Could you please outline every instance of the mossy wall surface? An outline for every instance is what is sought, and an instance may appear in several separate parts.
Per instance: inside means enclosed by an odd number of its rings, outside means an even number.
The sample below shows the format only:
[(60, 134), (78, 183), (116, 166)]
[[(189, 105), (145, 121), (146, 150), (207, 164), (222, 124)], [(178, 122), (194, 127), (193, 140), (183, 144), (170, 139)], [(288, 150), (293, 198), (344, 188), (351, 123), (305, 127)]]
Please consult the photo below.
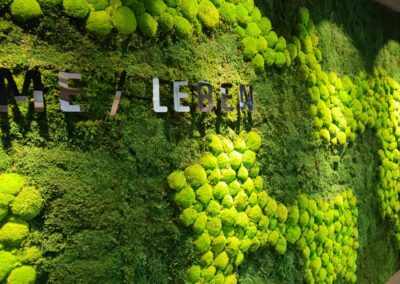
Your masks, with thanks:
[[(37, 266), (38, 283), (181, 283), (186, 270), (196, 258), (192, 243), (193, 237), (189, 229), (185, 229), (176, 221), (179, 214), (165, 179), (173, 170), (184, 168), (200, 157), (205, 148), (204, 134), (214, 131), (223, 133), (229, 127), (237, 131), (255, 128), (262, 134), (263, 144), (258, 155), (265, 186), (269, 194), (281, 202), (289, 205), (300, 192), (312, 197), (328, 198), (351, 187), (357, 196), (359, 209), (358, 225), (360, 246), (358, 250), (357, 283), (384, 283), (399, 266), (398, 250), (390, 233), (392, 227), (380, 217), (380, 206), (375, 190), (378, 185), (379, 143), (372, 130), (367, 131), (345, 147), (333, 148), (314, 140), (307, 89), (297, 65), (280, 69), (272, 67), (260, 74), (255, 72), (252, 64), (244, 61), (239, 38), (229, 27), (223, 25), (187, 40), (178, 40), (168, 34), (149, 40), (135, 34), (129, 36), (115, 35), (100, 40), (87, 35), (81, 26), (56, 9), (50, 9), (35, 23), (15, 24), (5, 11), (0, 19), (0, 67), (11, 68), (21, 88), (26, 70), (36, 67), (42, 72), (47, 110), (45, 114), (34, 113), (27, 105), (19, 104), (20, 115), (15, 110), (13, 115), (1, 121), (0, 171), (15, 172), (28, 177), (33, 185), (42, 189), (45, 205), (42, 215), (34, 224), (42, 230), (34, 239), (41, 242), (44, 258)], [(334, 71), (341, 75), (354, 75), (363, 70), (370, 74), (374, 66), (383, 66), (394, 79), (399, 80), (399, 15), (373, 3), (353, 0), (344, 2), (326, 1), (258, 1), (257, 5), (271, 20), (277, 33), (287, 36), (293, 35), (299, 6), (305, 4), (316, 24), (323, 58), (322, 66), (325, 71)], [(193, 87), (195, 82), (206, 80), (217, 86), (222, 82), (252, 84), (255, 91), (256, 109), (252, 116), (220, 113), (206, 114), (195, 112), (184, 114), (174, 112), (171, 80), (189, 80)], [(302, 283), (304, 264), (294, 248), (289, 245), (287, 253), (281, 256), (267, 247), (247, 256), (238, 273), (240, 283)], [(82, 95), (75, 100), (86, 107), (84, 114), (64, 114), (59, 109), (58, 71), (82, 73)], [(155, 114), (152, 109), (152, 77), (162, 78), (161, 101), (171, 109), (167, 114)], [(128, 74), (118, 115), (112, 119), (109, 114), (121, 70), (126, 70)], [(339, 278), (336, 283), (346, 283)]]

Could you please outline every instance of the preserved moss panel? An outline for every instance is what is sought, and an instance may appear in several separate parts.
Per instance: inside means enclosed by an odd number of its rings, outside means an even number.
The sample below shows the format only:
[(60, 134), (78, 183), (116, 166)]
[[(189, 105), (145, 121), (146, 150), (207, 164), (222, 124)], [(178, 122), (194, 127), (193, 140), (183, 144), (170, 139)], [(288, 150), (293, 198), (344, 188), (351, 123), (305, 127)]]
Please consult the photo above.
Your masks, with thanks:
[[(45, 260), (38, 268), (38, 278), (41, 282), (58, 283), (181, 283), (186, 270), (196, 257), (192, 244), (194, 236), (175, 221), (179, 215), (166, 184), (166, 177), (175, 169), (183, 169), (199, 158), (204, 149), (201, 137), (208, 131), (240, 126), (244, 129), (255, 126), (264, 138), (264, 144), (258, 155), (262, 174), (271, 196), (289, 205), (300, 192), (327, 199), (352, 186), (360, 203), (358, 225), (360, 240), (357, 274), (360, 283), (383, 283), (396, 269), (399, 262), (395, 247), (388, 235), (391, 230), (379, 216), (380, 207), (375, 192), (378, 182), (376, 171), (379, 161), (376, 155), (379, 145), (375, 136), (368, 130), (344, 147), (330, 147), (315, 141), (309, 110), (310, 99), (302, 73), (296, 66), (282, 69), (268, 68), (265, 74), (255, 76), (253, 66), (243, 62), (243, 54), (238, 47), (239, 37), (216, 31), (211, 38), (199, 35), (199, 40), (174, 41), (168, 35), (155, 42), (147, 42), (133, 35), (129, 42), (118, 36), (97, 40), (88, 37), (68, 18), (56, 12), (46, 11), (32, 34), (2, 17), (0, 24), (2, 52), (0, 56), (1, 65), (10, 68), (22, 86), (25, 69), (40, 65), (46, 87), (47, 119), (37, 114), (29, 114), (27, 105), (19, 105), (24, 119), (18, 122), (10, 117), (11, 130), (2, 129), (2, 148), (0, 152), (0, 168), (5, 170), (12, 167), (45, 189), (44, 197), (48, 205), (41, 219), (47, 229), (43, 232)], [(256, 92), (256, 111), (251, 119), (245, 116), (239, 125), (235, 113), (219, 116), (211, 114), (204, 117), (198, 113), (187, 115), (174, 113), (171, 85), (161, 85), (162, 103), (171, 109), (167, 115), (155, 115), (151, 109), (151, 79), (156, 75), (169, 82), (174, 79), (207, 80), (213, 82), (252, 83)], [(366, 66), (362, 60), (381, 48), (381, 40), (354, 47), (348, 38), (362, 37), (362, 33), (335, 28), (335, 34), (344, 40), (342, 46), (329, 44), (335, 42), (325, 30), (334, 24), (318, 24), (324, 18), (340, 24), (351, 18), (338, 5), (331, 18), (322, 5), (314, 3), (311, 17), (315, 16), (324, 58), (322, 67), (343, 74), (356, 74)], [(271, 249), (258, 251), (248, 256), (237, 273), (242, 283), (297, 283), (302, 279), (304, 268), (296, 251), (290, 247), (285, 255), (279, 256)], [(64, 115), (59, 111), (57, 73), (60, 69), (83, 73), (83, 95), (76, 100), (85, 105), (88, 113), (80, 115)], [(289, 35), (297, 22), (298, 3), (275, 1), (270, 17), (278, 35)], [(132, 77), (127, 81), (117, 119), (108, 117), (119, 74), (124, 67)], [(369, 22), (368, 33), (387, 38), (379, 29), (385, 27), (364, 14), (375, 6), (362, 4), (365, 9), (351, 9), (353, 18)], [(279, 39), (272, 34), (266, 40), (274, 44)], [(339, 54), (350, 54), (353, 60), (345, 61)], [(390, 62), (393, 47), (388, 49), (386, 60)], [(269, 32), (268, 22), (261, 29)], [(358, 6), (362, 1), (352, 1)]]

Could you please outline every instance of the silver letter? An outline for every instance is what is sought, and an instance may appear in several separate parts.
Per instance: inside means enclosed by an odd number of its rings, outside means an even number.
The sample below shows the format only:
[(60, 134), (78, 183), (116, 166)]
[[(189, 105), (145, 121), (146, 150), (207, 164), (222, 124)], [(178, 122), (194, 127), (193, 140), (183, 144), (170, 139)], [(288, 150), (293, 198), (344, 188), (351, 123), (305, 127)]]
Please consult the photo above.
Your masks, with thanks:
[(153, 108), (154, 112), (159, 113), (164, 113), (168, 112), (168, 108), (165, 106), (160, 106), (160, 94), (159, 79), (157, 78), (153, 78)]
[(80, 93), (80, 89), (76, 88), (70, 88), (68, 85), (68, 81), (69, 79), (74, 80), (81, 80), (81, 74), (76, 73), (72, 73), (60, 72), (59, 75), (60, 98), (61, 110), (64, 112), (82, 112), (84, 111), (82, 106), (78, 105), (71, 105), (70, 102), (70, 95), (79, 95)]
[(189, 95), (190, 94), (180, 92), (180, 87), (182, 86), (186, 86), (188, 85), (188, 81), (174, 81), (173, 87), (174, 93), (174, 107), (176, 112), (190, 112), (190, 107), (186, 106), (182, 106), (180, 103), (180, 100), (183, 99), (187, 98)]
[(225, 83), (221, 85), (221, 91), (222, 95), (221, 100), (221, 109), (224, 111), (229, 112), (233, 111), (234, 108), (230, 106), (227, 105), (227, 101), (230, 99), (232, 99), (232, 95), (229, 95), (229, 88), (232, 88), (232, 84), (227, 84)]
[(112, 108), (110, 114), (110, 116), (115, 116), (117, 112), (119, 106), (121, 95), (122, 97), (122, 91), (116, 91), (114, 102), (113, 101)]
[[(204, 112), (210, 112), (212, 111), (214, 107), (212, 95), (213, 93), (213, 87), (210, 83), (204, 82), (199, 82), (197, 86), (198, 94), (198, 107), (199, 111)], [(205, 98), (208, 102), (208, 105), (206, 106), (205, 107), (204, 102)], [(203, 87), (207, 87), (207, 93), (204, 93)]]

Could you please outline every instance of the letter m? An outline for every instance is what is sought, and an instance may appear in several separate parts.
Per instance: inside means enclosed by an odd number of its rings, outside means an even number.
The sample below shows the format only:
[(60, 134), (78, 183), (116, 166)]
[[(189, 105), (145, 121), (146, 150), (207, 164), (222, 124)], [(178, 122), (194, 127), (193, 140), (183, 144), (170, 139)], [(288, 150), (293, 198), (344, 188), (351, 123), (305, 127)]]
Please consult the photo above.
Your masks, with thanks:
[(249, 91), (247, 91), (245, 86), (244, 85), (240, 85), (239, 102), (239, 106), (241, 111), (244, 111), (245, 109), (246, 104), (248, 109), (251, 113), (254, 109), (254, 104), (253, 89), (251, 85), (249, 87)]
[(22, 102), (27, 99), (30, 85), (33, 83), (33, 89), (34, 107), (35, 111), (40, 112), (44, 112), (44, 108), (43, 85), (41, 79), (41, 75), (39, 71), (34, 70), (30, 70), (26, 73), (22, 90), (22, 92), (19, 91), (14, 79), (10, 70), (5, 68), (0, 68), (0, 113), (8, 112), (8, 104), (12, 102), (12, 94), (16, 102)]

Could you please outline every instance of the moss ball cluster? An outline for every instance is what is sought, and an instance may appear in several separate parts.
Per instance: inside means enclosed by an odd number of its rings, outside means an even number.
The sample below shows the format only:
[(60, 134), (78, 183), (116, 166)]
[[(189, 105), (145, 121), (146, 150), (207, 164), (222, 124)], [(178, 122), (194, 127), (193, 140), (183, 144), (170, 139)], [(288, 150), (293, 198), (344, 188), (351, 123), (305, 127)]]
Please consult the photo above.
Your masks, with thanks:
[(371, 76), (363, 72), (353, 78), (346, 76), (340, 77), (334, 72), (327, 73), (323, 71), (320, 63), (321, 57), (321, 51), (317, 48), (318, 40), (314, 27), (310, 27), (310, 18), (305, 9), (300, 9), (300, 22), (298, 26), (300, 50), (298, 55), (298, 59), (303, 77), (309, 87), (310, 105), (309, 110), (315, 130), (314, 135), (325, 143), (335, 146), (340, 146), (354, 141), (358, 133), (363, 133), (367, 128), (374, 129), (377, 137), (381, 144), (381, 149), (377, 152), (380, 159), (379, 173), (380, 181), (377, 194), (381, 204), (382, 216), (393, 221), (395, 237), (400, 247), (400, 202), (398, 198), (400, 191), (399, 185), (400, 179), (400, 112), (398, 106), (400, 99), (400, 85), (381, 68), (376, 68)]
[(37, 189), (25, 186), (25, 182), (22, 176), (15, 174), (0, 174), (0, 282), (5, 281), (10, 284), (29, 283), (35, 283), (36, 277), (36, 270), (28, 264), (32, 264), (41, 257), (41, 251), (36, 247), (22, 246), (24, 241), (29, 236), (29, 226), (28, 222), (40, 214), (43, 206), (43, 200), (40, 193)]
[(236, 271), (248, 252), (253, 252), (262, 246), (269, 245), (279, 254), (285, 254), (288, 245), (295, 245), (303, 255), (306, 264), (305, 277), (307, 283), (322, 282), (331, 283), (340, 275), (350, 282), (355, 281), (357, 239), (358, 233), (356, 226), (357, 215), (356, 198), (350, 190), (329, 201), (309, 199), (304, 195), (300, 195), (292, 206), (288, 207), (276, 201), (264, 191), (263, 179), (259, 174), (259, 167), (256, 160), (256, 154), (261, 146), (261, 137), (255, 130), (228, 137), (212, 134), (207, 137), (209, 151), (202, 156), (199, 164), (191, 165), (183, 171), (175, 171), (168, 178), (169, 187), (174, 191), (174, 200), (181, 210), (179, 220), (185, 227), (191, 227), (195, 236), (193, 244), (198, 254), (198, 261), (187, 270), (187, 282), (192, 283), (237, 283)]

